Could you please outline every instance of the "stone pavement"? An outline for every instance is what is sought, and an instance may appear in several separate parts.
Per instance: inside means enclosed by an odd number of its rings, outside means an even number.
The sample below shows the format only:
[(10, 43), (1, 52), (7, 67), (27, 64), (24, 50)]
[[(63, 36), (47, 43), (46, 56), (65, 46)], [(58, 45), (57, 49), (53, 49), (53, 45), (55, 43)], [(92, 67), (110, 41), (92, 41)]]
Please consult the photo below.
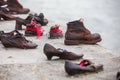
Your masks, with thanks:
[[(55, 22), (51, 22), (47, 25), (49, 26), (42, 27), (45, 29), (44, 35), (39, 38), (41, 39), (36, 39), (36, 37), (27, 37), (27, 39), (31, 40), (36, 43), (38, 44), (38, 45), (37, 49), (26, 49), (8, 48), (4, 48), (2, 44), (0, 42), (0, 80), (115, 80), (117, 71), (119, 71), (120, 69), (120, 55), (111, 54), (113, 53), (100, 45), (84, 45), (68, 46), (64, 45), (64, 38), (58, 39), (54, 39), (50, 40), (46, 37), (48, 37), (48, 32), (51, 25)], [(49, 43), (57, 48), (61, 48), (74, 52), (78, 54), (83, 53), (84, 55), (84, 57), (83, 58), (92, 60), (94, 62), (97, 64), (103, 64), (104, 66), (104, 70), (100, 72), (93, 73), (89, 73), (81, 74), (73, 76), (68, 76), (64, 69), (64, 60), (60, 60), (56, 58), (58, 57), (54, 57), (53, 60), (49, 61), (47, 59), (43, 52), (43, 48), (45, 43)], [(0, 27), (2, 27), (1, 30), (3, 30), (7, 32), (13, 30), (15, 27), (15, 21), (7, 21), (3, 22), (0, 22)], [(61, 27), (65, 33), (66, 30), (66, 28), (65, 26), (61, 26)], [(79, 63), (81, 59), (77, 60), (71, 61), (74, 62)], [(27, 15), (23, 15), (20, 17), (24, 17)], [(24, 35), (24, 29), (23, 31), (19, 31), (22, 32)]]

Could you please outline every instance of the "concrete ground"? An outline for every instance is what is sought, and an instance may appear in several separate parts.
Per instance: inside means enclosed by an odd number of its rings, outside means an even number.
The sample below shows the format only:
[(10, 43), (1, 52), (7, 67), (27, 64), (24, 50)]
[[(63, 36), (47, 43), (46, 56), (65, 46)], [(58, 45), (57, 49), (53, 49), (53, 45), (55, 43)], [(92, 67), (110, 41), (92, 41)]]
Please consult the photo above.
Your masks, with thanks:
[[(39, 13), (42, 12), (44, 13), (46, 18), (48, 18), (50, 22), (47, 26), (43, 27), (45, 31), (43, 35), (39, 38), (41, 39), (36, 39), (36, 37), (25, 37), (28, 39), (38, 44), (38, 45), (37, 49), (28, 49), (6, 48), (0, 43), (0, 80), (74, 80), (116, 80), (116, 74), (120, 69), (120, 57), (119, 52), (118, 54), (112, 53), (114, 52), (106, 48), (110, 48), (114, 50), (118, 52), (120, 51), (112, 48), (113, 47), (119, 49), (118, 41), (119, 37), (120, 36), (116, 37), (115, 36), (118, 32), (119, 27), (116, 25), (120, 24), (118, 23), (119, 17), (117, 12), (113, 12), (118, 10), (113, 6), (118, 6), (117, 0), (115, 2), (111, 0), (103, 0), (99, 1), (93, 0), (87, 4), (84, 3), (88, 3), (88, 0), (68, 0), (70, 1), (64, 0), (65, 1), (59, 0), (43, 0), (45, 1), (37, 0), (20, 0), (20, 1), (25, 7), (29, 7), (32, 11)], [(86, 20), (84, 22), (88, 29), (89, 29), (93, 32), (98, 32), (102, 35), (103, 41), (99, 43), (96, 45), (82, 45), (82, 44), (74, 46), (68, 46), (64, 45), (64, 37), (60, 39), (56, 39), (52, 40), (48, 39), (48, 33), (50, 26), (51, 26), (55, 23), (60, 23), (64, 34), (66, 30), (66, 23), (73, 20), (78, 19), (80, 18), (78, 17), (82, 17)], [(73, 76), (68, 76), (64, 69), (64, 64), (65, 60), (60, 60), (56, 57), (52, 58), (54, 59), (50, 61), (49, 62), (43, 52), (43, 48), (45, 43), (49, 43), (57, 48), (61, 48), (66, 49), (73, 52), (77, 54), (84, 54), (83, 58), (92, 60), (94, 63), (99, 64), (103, 64), (104, 66), (104, 70), (99, 72), (81, 74)], [(4, 30), (5, 32), (9, 32), (15, 28), (15, 21), (2, 21), (4, 22), (0, 22), (0, 30)], [(77, 60), (75, 60), (71, 62), (78, 63), (79, 63), (81, 59)], [(24, 18), (28, 15), (16, 15)], [(113, 20), (115, 24), (115, 28), (111, 21)], [(24, 30), (23, 31), (19, 31), (24, 34)], [(111, 20), (109, 17), (110, 15), (112, 19)], [(108, 29), (109, 31), (109, 35), (107, 35), (108, 33)], [(112, 45), (112, 47), (109, 47), (109, 45)], [(112, 36), (112, 40), (110, 39)], [(103, 46), (106, 45), (105, 48)], [(95, 11), (96, 9), (96, 12), (92, 12)]]
[[(0, 80), (74, 80), (96, 80), (115, 80), (116, 78), (116, 74), (120, 69), (120, 55), (116, 54), (112, 54), (112, 52), (111, 51), (106, 49), (99, 45), (84, 45), (68, 46), (64, 45), (64, 37), (60, 39), (54, 39), (52, 40), (48, 39), (48, 32), (50, 27), (49, 26), (53, 25), (54, 21), (52, 24), (52, 22), (48, 24), (48, 26), (43, 27), (45, 31), (43, 35), (43, 36), (40, 37), (40, 39), (36, 39), (36, 37), (26, 37), (27, 39), (32, 41), (38, 44), (38, 45), (37, 49), (27, 49), (9, 48), (5, 48), (1, 43), (0, 46)], [(84, 59), (89, 59), (92, 61), (96, 64), (103, 64), (104, 66), (104, 70), (99, 72), (81, 74), (73, 76), (68, 76), (64, 69), (64, 64), (65, 60), (60, 60), (56, 57), (53, 57), (53, 60), (49, 61), (47, 59), (43, 52), (43, 48), (45, 43), (48, 43), (52, 45), (57, 48), (61, 48), (73, 52), (77, 54), (84, 54)], [(3, 22), (0, 22), (0, 25), (5, 32), (8, 32), (14, 29), (15, 27), (15, 21), (7, 21)], [(81, 59), (77, 60), (75, 60), (71, 62), (79, 63)], [(24, 34), (24, 30), (23, 31), (19, 31)], [(64, 30), (65, 30), (65, 28), (61, 26)], [(22, 16), (23, 17), (26, 15)]]

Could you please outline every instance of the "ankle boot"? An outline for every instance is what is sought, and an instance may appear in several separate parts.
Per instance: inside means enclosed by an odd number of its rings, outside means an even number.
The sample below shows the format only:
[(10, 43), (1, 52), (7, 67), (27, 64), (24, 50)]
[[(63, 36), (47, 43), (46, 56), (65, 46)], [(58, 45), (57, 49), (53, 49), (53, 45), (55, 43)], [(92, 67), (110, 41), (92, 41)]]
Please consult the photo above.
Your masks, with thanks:
[(43, 26), (44, 26), (48, 24), (48, 20), (46, 19), (44, 19), (44, 14), (42, 13), (40, 13), (39, 16), (35, 17), (35, 20)]
[(103, 65), (100, 64), (98, 65), (91, 64), (86, 66), (80, 66), (80, 64), (76, 64), (71, 62), (67, 60), (65, 62), (65, 70), (68, 74), (69, 75), (81, 74), (87, 72), (96, 72), (100, 70), (103, 70)]
[(23, 8), (23, 6), (17, 1), (19, 0), (7, 0), (8, 9), (9, 9), (11, 13), (22, 14), (27, 14), (30, 10), (27, 8)]
[(120, 72), (117, 72), (116, 80), (120, 80)]
[(49, 33), (49, 37), (47, 38), (52, 39), (62, 38), (63, 36), (62, 31), (63, 30), (59, 29), (59, 25), (54, 25), (56, 26), (52, 26), (50, 29)]
[(17, 18), (15, 17), (10, 14), (6, 13), (2, 11), (0, 11), (0, 16), (2, 21), (2, 19), (5, 20), (15, 20)]
[(96, 44), (96, 43), (101, 41), (101, 36), (97, 33), (91, 34), (91, 32), (87, 29), (85, 27), (83, 23), (84, 22), (79, 21), (81, 20), (78, 20), (74, 21), (67, 23), (67, 30), (65, 34), (65, 42), (64, 40), (65, 45), (77, 45), (82, 43), (85, 44)]
[[(32, 42), (33, 41), (26, 40), (26, 39), (22, 34), (15, 30), (14, 32), (13, 30), (14, 35), (13, 36), (5, 35), (3, 34), (1, 38), (1, 41), (4, 47), (14, 47), (24, 49), (33, 49), (37, 47), (38, 45)], [(16, 34), (15, 35), (15, 33), (16, 33)]]
[(72, 52), (67, 52), (69, 51), (58, 48), (58, 49), (55, 48), (51, 45), (46, 43), (43, 50), (44, 50), (44, 54), (45, 54), (48, 60), (51, 60), (53, 56), (56, 56), (60, 58), (60, 59), (64, 59), (73, 60), (78, 59), (83, 57), (83, 54), (80, 54), (78, 55)]

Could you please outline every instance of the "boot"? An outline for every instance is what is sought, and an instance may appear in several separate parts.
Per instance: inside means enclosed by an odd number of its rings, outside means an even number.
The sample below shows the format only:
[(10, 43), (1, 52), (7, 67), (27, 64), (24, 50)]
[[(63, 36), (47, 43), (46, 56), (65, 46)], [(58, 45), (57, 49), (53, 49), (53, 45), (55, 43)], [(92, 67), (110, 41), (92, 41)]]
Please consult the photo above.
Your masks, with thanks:
[(51, 39), (62, 38), (63, 37), (62, 30), (59, 29), (59, 25), (54, 25), (56, 26), (52, 26), (50, 29), (49, 34), (49, 39)]
[(87, 66), (81, 66), (78, 64), (73, 63), (67, 60), (65, 62), (65, 70), (68, 74), (69, 75), (73, 75), (78, 74), (82, 73), (80, 74), (87, 72), (95, 72), (101, 70), (103, 70), (103, 65), (100, 64), (98, 65), (91, 64)]
[[(14, 33), (14, 35), (13, 36), (5, 35), (3, 34), (1, 38), (1, 41), (4, 47), (13, 47), (25, 49), (33, 49), (37, 47), (38, 45), (32, 42), (33, 41), (26, 40), (26, 39), (22, 34), (15, 30)], [(16, 33), (16, 34), (15, 35), (15, 33)]]
[(118, 72), (116, 78), (116, 80), (120, 80), (120, 72)]
[(15, 20), (17, 18), (15, 17), (10, 14), (6, 13), (2, 11), (0, 11), (0, 20), (3, 20), (1, 19), (6, 20)]
[(14, 13), (19, 14), (27, 14), (30, 10), (27, 8), (23, 8), (23, 6), (17, 1), (19, 0), (7, 0), (7, 2), (6, 2), (8, 6), (8, 8), (10, 11), (10, 12), (14, 14)]
[(74, 21), (67, 23), (67, 30), (65, 34), (65, 42), (64, 40), (65, 45), (77, 45), (82, 43), (85, 44), (96, 44), (96, 43), (101, 41), (101, 36), (97, 33), (91, 34), (91, 32), (87, 29), (85, 27), (82, 21), (78, 20)]
[(83, 54), (80, 54), (78, 55), (72, 52), (67, 52), (69, 51), (65, 50), (59, 48), (57, 49), (52, 46), (52, 45), (46, 43), (44, 47), (44, 53), (47, 57), (48, 60), (51, 60), (53, 56), (56, 56), (60, 58), (60, 59), (64, 59), (73, 60), (78, 59), (83, 57)]
[(40, 22), (41, 26), (44, 26), (48, 24), (48, 20), (46, 19), (44, 19), (44, 14), (42, 13), (40, 13), (39, 16), (35, 17), (35, 19), (39, 24)]

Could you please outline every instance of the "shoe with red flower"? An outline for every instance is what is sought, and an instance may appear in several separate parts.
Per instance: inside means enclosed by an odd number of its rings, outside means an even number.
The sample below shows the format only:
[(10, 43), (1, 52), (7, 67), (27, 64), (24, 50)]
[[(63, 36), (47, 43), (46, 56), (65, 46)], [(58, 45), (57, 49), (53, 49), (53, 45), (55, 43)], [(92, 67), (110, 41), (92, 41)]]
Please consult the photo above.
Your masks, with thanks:
[(56, 24), (50, 28), (49, 37), (49, 39), (55, 39), (63, 37), (63, 34), (61, 29), (59, 27), (61, 26), (58, 24)]

